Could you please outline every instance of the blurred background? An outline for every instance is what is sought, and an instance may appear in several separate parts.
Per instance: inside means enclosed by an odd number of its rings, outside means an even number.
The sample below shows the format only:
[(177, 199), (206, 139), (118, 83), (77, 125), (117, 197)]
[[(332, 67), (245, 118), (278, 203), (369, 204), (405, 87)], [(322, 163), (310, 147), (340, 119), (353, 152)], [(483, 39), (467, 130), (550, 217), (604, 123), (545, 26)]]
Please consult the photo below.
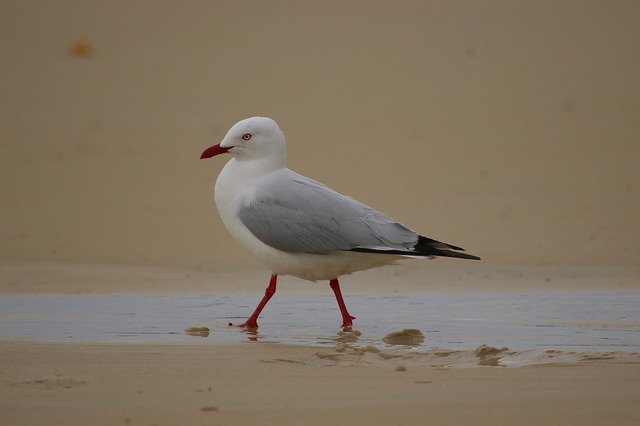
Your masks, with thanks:
[(222, 263), (253, 263), (223, 228), (213, 201), (214, 181), (227, 158), (199, 161), (201, 150), (221, 140), (231, 124), (255, 114), (275, 118), (287, 137), (289, 167), (375, 207), (424, 235), (462, 246), (488, 263), (542, 265), (571, 264), (639, 265), (640, 252), (640, 1), (595, 1), (342, 1), (304, 2), (278, 1), (4, 1), (0, 18), (0, 259), (214, 268)]

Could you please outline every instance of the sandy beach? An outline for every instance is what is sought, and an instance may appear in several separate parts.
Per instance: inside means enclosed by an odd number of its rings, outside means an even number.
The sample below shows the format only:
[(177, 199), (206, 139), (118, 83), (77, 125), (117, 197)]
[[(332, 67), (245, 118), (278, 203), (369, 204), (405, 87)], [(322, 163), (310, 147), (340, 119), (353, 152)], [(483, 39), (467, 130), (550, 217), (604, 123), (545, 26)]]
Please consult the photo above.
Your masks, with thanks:
[[(63, 338), (40, 330), (42, 338), (0, 338), (0, 418), (3, 424), (21, 425), (42, 424), (236, 424), (376, 424), (394, 422), (405, 424), (513, 424), (635, 424), (640, 417), (637, 395), (640, 391), (640, 351), (638, 345), (640, 318), (636, 308), (622, 325), (636, 345), (619, 351), (598, 347), (518, 350), (487, 345), (464, 349), (430, 348), (434, 343), (428, 332), (425, 342), (414, 347), (347, 338), (335, 327), (335, 340), (318, 345), (317, 330), (304, 328), (305, 342), (294, 344), (282, 334), (276, 343), (260, 337), (280, 328), (276, 306), (267, 309), (256, 337), (226, 327), (224, 319), (209, 319), (217, 308), (205, 304), (203, 316), (189, 324), (207, 328), (206, 339), (196, 333), (188, 340), (177, 338), (190, 333), (185, 327), (178, 335), (111, 334), (95, 335), (95, 322), (85, 320), (80, 328), (90, 340), (63, 333)], [(81, 303), (84, 296), (118, 294), (116, 301), (129, 293), (148, 294), (158, 292), (185, 305), (184, 294), (205, 294), (204, 301), (226, 294), (231, 300), (248, 295), (259, 300), (255, 287), (260, 270), (222, 274), (185, 269), (15, 263), (1, 265), (0, 293), (7, 297), (57, 296)], [(382, 269), (372, 276), (344, 280), (348, 301), (359, 294), (370, 298), (387, 294), (435, 297), (448, 291), (442, 284), (457, 283), (451, 294), (520, 294), (528, 288), (542, 294), (573, 294), (577, 297), (599, 291), (637, 292), (638, 268), (606, 268), (608, 279), (587, 268), (487, 268), (464, 279), (458, 269), (450, 266), (425, 268), (407, 266), (405, 274), (395, 275), (392, 268)], [(320, 284), (301, 286), (286, 281), (276, 299), (306, 294), (311, 303), (320, 304), (320, 295), (329, 290)], [(45, 312), (1, 316), (4, 327), (47, 321), (54, 321), (55, 307)], [(390, 312), (380, 310), (367, 321), (382, 321)], [(158, 318), (167, 313), (159, 304), (149, 309)], [(57, 312), (71, 328), (72, 312)], [(335, 316), (321, 331), (337, 326), (338, 312)], [(237, 308), (237, 315), (249, 314), (249, 307)], [(571, 313), (559, 313), (566, 323)], [(396, 320), (394, 326), (402, 328), (404, 320)], [(430, 286), (418, 277), (429, 276)], [(115, 316), (103, 320), (117, 324)], [(609, 334), (616, 326), (609, 323)], [(325, 321), (312, 318), (307, 322)]]
[[(637, 425), (640, 421), (640, 313), (635, 302), (640, 294), (640, 143), (637, 95), (640, 91), (639, 2), (406, 1), (293, 3), (284, 1), (89, 2), (69, 0), (62, 2), (6, 2), (0, 21), (0, 92), (0, 364), (0, 423), (4, 425), (407, 424)], [(248, 316), (267, 285), (269, 273), (239, 247), (221, 224), (212, 196), (215, 179), (225, 160), (199, 161), (201, 150), (220, 141), (231, 124), (255, 114), (275, 118), (288, 138), (288, 166), (384, 212), (424, 235), (461, 246), (484, 259), (478, 263), (441, 259), (362, 272), (340, 280), (357, 319), (353, 332), (342, 335), (328, 285), (282, 277), (276, 295), (261, 317), (258, 335), (246, 334), (225, 324)], [(387, 338), (390, 333), (416, 329), (424, 336), (409, 346)], [(188, 330), (207, 327), (206, 338)]]
[(103, 425), (126, 424), (259, 424), (274, 425), (293, 422), (303, 424), (381, 424), (393, 422), (403, 424), (512, 424), (536, 425), (541, 423), (598, 425), (605, 424), (636, 424), (640, 412), (637, 402), (639, 365), (608, 360), (597, 360), (561, 366), (547, 365), (514, 369), (496, 368), (453, 369), (422, 366), (399, 369), (393, 365), (326, 361), (319, 358), (315, 348), (252, 344), (211, 346), (191, 345), (61, 344), (2, 341), (2, 424), (90, 424)]

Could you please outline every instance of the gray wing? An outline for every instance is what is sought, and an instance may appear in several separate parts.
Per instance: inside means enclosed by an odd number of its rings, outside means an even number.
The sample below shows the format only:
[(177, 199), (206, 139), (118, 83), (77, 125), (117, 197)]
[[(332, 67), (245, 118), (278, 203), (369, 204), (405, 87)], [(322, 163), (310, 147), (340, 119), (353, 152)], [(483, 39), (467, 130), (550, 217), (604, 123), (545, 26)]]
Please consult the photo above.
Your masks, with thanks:
[(282, 173), (278, 173), (266, 179), (257, 187), (255, 199), (241, 204), (238, 212), (240, 220), (258, 239), (272, 247), (287, 252), (324, 253), (339, 250), (350, 250), (356, 248), (376, 248), (404, 250), (408, 251), (417, 243), (418, 234), (369, 207), (334, 191), (320, 183), (285, 169)]

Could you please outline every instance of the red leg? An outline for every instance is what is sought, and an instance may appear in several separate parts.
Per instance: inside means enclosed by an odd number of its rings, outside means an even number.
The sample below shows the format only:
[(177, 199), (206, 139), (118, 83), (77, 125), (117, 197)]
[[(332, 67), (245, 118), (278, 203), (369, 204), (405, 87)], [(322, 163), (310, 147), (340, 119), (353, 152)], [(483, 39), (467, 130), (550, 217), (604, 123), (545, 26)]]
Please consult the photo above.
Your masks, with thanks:
[(265, 291), (265, 295), (253, 313), (247, 321), (238, 326), (247, 329), (257, 329), (258, 327), (257, 320), (261, 312), (273, 295), (275, 294), (276, 290), (277, 275), (275, 274), (271, 276), (270, 282), (268, 286)]
[(330, 282), (330, 286), (335, 294), (336, 298), (343, 320), (342, 327), (351, 327), (353, 322), (354, 317), (349, 314), (342, 296), (339, 284), (338, 279), (331, 279)]

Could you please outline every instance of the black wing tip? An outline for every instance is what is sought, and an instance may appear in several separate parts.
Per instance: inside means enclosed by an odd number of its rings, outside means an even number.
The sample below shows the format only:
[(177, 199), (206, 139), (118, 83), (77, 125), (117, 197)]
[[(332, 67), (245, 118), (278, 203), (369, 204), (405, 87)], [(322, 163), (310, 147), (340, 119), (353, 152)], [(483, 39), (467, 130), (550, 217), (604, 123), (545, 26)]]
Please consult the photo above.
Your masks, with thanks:
[(481, 260), (481, 258), (477, 256), (465, 253), (463, 248), (450, 244), (441, 242), (424, 236), (419, 236), (417, 244), (414, 246), (414, 250), (419, 253), (426, 256), (434, 256), (458, 258), (472, 260)]
[(457, 258), (471, 260), (481, 260), (481, 258), (477, 256), (452, 250), (432, 249), (428, 252), (411, 250), (383, 249), (378, 249), (359, 247), (347, 250), (348, 251), (365, 253), (404, 256), (428, 257), (432, 258), (435, 257), (444, 257)]
[(358, 247), (354, 248), (348, 251), (368, 253), (407, 256), (442, 257), (446, 257), (473, 260), (482, 260), (477, 256), (465, 253), (463, 248), (428, 238), (429, 237), (419, 236), (418, 241), (412, 249), (405, 250), (391, 249), (382, 249)]
[(457, 251), (445, 250), (439, 250), (438, 254), (434, 254), (434, 256), (445, 257), (457, 258), (471, 260), (481, 260), (481, 258), (477, 256), (465, 253), (455, 252)]

